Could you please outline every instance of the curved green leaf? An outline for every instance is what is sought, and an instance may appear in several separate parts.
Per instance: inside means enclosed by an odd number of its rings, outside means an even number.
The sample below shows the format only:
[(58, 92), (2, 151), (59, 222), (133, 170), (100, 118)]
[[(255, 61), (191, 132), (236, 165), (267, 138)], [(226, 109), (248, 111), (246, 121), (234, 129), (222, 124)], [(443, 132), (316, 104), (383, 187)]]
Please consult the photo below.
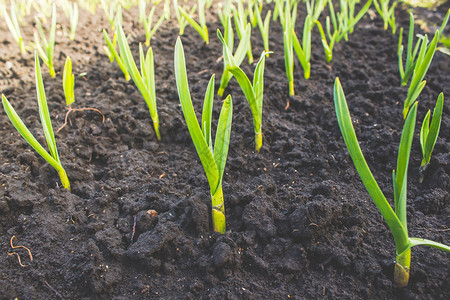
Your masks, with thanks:
[(333, 92), (337, 120), (346, 145), (354, 164), (361, 178), (363, 183), (378, 209), (386, 221), (393, 235), (396, 245), (397, 253), (401, 253), (407, 248), (409, 243), (407, 232), (386, 199), (373, 176), (366, 162), (359, 145), (353, 126), (343, 90), (338, 77), (336, 79)]
[(203, 166), (210, 186), (211, 194), (213, 195), (219, 185), (220, 179), (219, 171), (213, 155), (198, 123), (192, 103), (189, 90), (186, 69), (184, 52), (180, 37), (178, 37), (175, 48), (174, 59), (176, 83), (179, 96), (186, 122), (189, 131), (193, 142)]

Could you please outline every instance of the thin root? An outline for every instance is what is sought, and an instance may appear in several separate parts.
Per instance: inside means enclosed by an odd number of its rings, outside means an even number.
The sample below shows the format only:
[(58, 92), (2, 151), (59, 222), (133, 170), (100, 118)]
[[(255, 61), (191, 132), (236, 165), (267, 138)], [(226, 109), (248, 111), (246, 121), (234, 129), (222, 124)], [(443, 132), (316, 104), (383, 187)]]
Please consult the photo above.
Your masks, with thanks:
[(88, 108), (73, 108), (69, 107), (67, 112), (65, 116), (65, 120), (63, 125), (57, 129), (57, 133), (58, 133), (68, 124), (68, 120), (69, 114), (73, 111), (84, 111), (91, 110), (99, 113), (102, 117), (102, 123), (104, 123), (105, 119), (105, 117), (99, 109), (87, 107)]
[[(29, 248), (26, 247), (21, 245), (15, 246), (13, 244), (13, 239), (17, 237), (16, 236), (12, 236), (10, 240), (10, 245), (12, 249), (22, 248), (26, 250), (27, 250), (28, 253), (30, 258), (30, 261), (33, 261), (33, 257), (31, 252)], [(26, 267), (29, 265), (26, 265), (22, 264), (21, 259), (19, 254), (15, 252), (11, 252), (13, 253), (8, 253), (9, 256), (14, 255), (16, 255), (20, 266), (22, 267)]]

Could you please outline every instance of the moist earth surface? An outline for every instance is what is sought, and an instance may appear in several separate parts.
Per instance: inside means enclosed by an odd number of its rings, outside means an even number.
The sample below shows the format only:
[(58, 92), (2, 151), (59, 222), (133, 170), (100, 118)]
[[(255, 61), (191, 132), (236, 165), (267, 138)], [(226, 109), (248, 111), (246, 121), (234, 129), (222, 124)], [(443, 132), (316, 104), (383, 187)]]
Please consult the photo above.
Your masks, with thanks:
[[(283, 57), (282, 29), (278, 22), (270, 22), (270, 56), (266, 58), (263, 116), (263, 146), (259, 154), (255, 152), (252, 118), (249, 106), (236, 80), (232, 79), (224, 95), (232, 94), (234, 110), (230, 146), (223, 183), (228, 232), (222, 235), (212, 232), (210, 195), (207, 180), (185, 124), (175, 84), (173, 57), (178, 28), (175, 20), (166, 21), (151, 41), (155, 59), (156, 92), (162, 140), (157, 142), (146, 103), (132, 81), (127, 82), (116, 63), (110, 63), (103, 50), (102, 27), (111, 31), (100, 7), (94, 16), (82, 10), (75, 41), (71, 41), (63, 33), (69, 21), (59, 12), (55, 55), (57, 78), (50, 78), (47, 67), (42, 67), (48, 103), (55, 131), (63, 126), (66, 112), (61, 78), (65, 57), (71, 55), (74, 65), (76, 99), (73, 108), (96, 108), (70, 112), (66, 125), (55, 134), (61, 160), (71, 182), (72, 192), (61, 187), (58, 175), (19, 135), (3, 112), (0, 119), (2, 140), (0, 152), (0, 299), (298, 299), (450, 299), (449, 254), (427, 247), (413, 247), (410, 283), (401, 290), (393, 284), (395, 248), (391, 233), (363, 185), (347, 151), (336, 120), (332, 93), (335, 77), (340, 78), (363, 153), (386, 198), (392, 203), (392, 171), (395, 167), (403, 122), (402, 111), (408, 88), (401, 85), (397, 57), (398, 36), (383, 28), (383, 22), (373, 8), (358, 24), (348, 40), (335, 45), (332, 62), (326, 63), (317, 27), (313, 30), (310, 79), (304, 80), (299, 62), (295, 63), (295, 96), (289, 97)], [(440, 134), (423, 181), (419, 184), (421, 155), (418, 132), (428, 109), (433, 109), (439, 92), (450, 95), (450, 57), (438, 51), (425, 78), (428, 82), (419, 98), (418, 114), (408, 173), (407, 216), (410, 235), (450, 244), (449, 167), (449, 105), (445, 102)], [(0, 28), (0, 88), (38, 140), (45, 143), (38, 111), (34, 81), (34, 57), (31, 50), (22, 56), (3, 22)], [(216, 92), (223, 69), (222, 48), (215, 29), (221, 28), (215, 8), (206, 14), (211, 44), (206, 45), (190, 25), (182, 36), (192, 99), (199, 117), (208, 80), (216, 73)], [(138, 61), (138, 44), (146, 39), (137, 21), (137, 7), (124, 12), (124, 29), (129, 35), (133, 54)], [(264, 50), (259, 30), (254, 27), (251, 41), (255, 59)], [(409, 18), (405, 7), (397, 9), (397, 23), (405, 28), (405, 42)], [(33, 21), (31, 17), (23, 28), (26, 44), (33, 38)], [(301, 3), (295, 32), (301, 35), (306, 10)], [(216, 95), (212, 124), (217, 122), (222, 100)], [(10, 240), (14, 235), (13, 244), (28, 247), (33, 255), (32, 262), (24, 248), (11, 249)], [(242, 67), (246, 74), (253, 74), (254, 66), (245, 58)], [(433, 13), (441, 21), (447, 8), (440, 7)], [(25, 267), (21, 267), (12, 252), (18, 253)], [(263, 16), (273, 6), (264, 7)], [(434, 35), (417, 27), (418, 32)]]

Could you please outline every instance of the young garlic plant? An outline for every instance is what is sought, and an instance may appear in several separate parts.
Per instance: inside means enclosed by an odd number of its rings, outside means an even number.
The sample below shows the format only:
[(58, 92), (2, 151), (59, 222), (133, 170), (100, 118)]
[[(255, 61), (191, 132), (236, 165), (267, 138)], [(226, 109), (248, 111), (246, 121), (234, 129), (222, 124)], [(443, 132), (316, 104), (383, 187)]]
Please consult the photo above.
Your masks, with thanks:
[(205, 8), (206, 0), (198, 0), (198, 11), (199, 23), (196, 22), (182, 7), (178, 6), (178, 10), (179, 12), (187, 21), (200, 35), (207, 45), (209, 44), (209, 40), (208, 29), (206, 25)]
[(311, 24), (312, 28), (315, 24), (315, 23), (319, 18), (322, 12), (327, 4), (327, 0), (316, 0), (318, 1), (312, 0), (306, 0), (306, 3), (307, 13), (310, 17)]
[(52, 126), (45, 93), (41, 72), (39, 60), (37, 53), (35, 51), (35, 70), (36, 82), (37, 98), (39, 106), (39, 113), (43, 129), (46, 142), (49, 149), (48, 153), (32, 134), (20, 118), (10, 103), (4, 95), (2, 95), (2, 100), (3, 106), (10, 120), (21, 135), (51, 166), (55, 168), (59, 175), (63, 187), (70, 190), (70, 184), (65, 170), (62, 165), (59, 157), (53, 130)]
[[(35, 17), (36, 25), (38, 29), (39, 35), (35, 32), (34, 34), (34, 38), (36, 45), (37, 50), (40, 57), (44, 63), (49, 69), (50, 76), (54, 79), (56, 75), (53, 62), (56, 30), (56, 6), (53, 2), (52, 9), (52, 18), (49, 36), (48, 42), (45, 36), (42, 26), (39, 20), (39, 18)], [(42, 48), (40, 40), (42, 41), (44, 48)]]
[(146, 19), (146, 0), (139, 0), (138, 4), (139, 14), (139, 23), (144, 24), (144, 23)]
[(292, 37), (293, 47), (302, 67), (304, 71), (304, 78), (309, 80), (311, 67), (310, 63), (311, 53), (311, 36), (312, 26), (311, 17), (312, 16), (308, 15), (305, 20), (304, 24), (302, 41), (302, 45), (301, 45), (297, 36), (293, 28), (292, 31)]
[(175, 48), (174, 60), (176, 81), (178, 93), (186, 123), (190, 134), (198, 155), (205, 171), (209, 185), (212, 202), (212, 216), (213, 228), (215, 232), (225, 233), (226, 229), (225, 209), (224, 204), (222, 184), (223, 176), (227, 158), (230, 139), (233, 106), (230, 94), (224, 101), (220, 114), (215, 137), (214, 148), (211, 133), (211, 128), (212, 112), (214, 96), (214, 74), (210, 80), (205, 95), (202, 113), (201, 128), (197, 120), (190, 95), (186, 69), (184, 52), (180, 37), (178, 37)]
[(370, 7), (371, 3), (371, 0), (367, 2), (357, 15), (357, 16), (353, 18), (351, 22), (342, 18), (348, 14), (335, 13), (333, 5), (331, 0), (328, 0), (328, 4), (330, 15), (326, 17), (326, 35), (321, 22), (315, 19), (315, 23), (318, 27), (327, 62), (331, 62), (333, 54), (333, 49), (335, 44), (339, 42), (351, 29), (352, 31), (354, 27), (365, 14)]
[(335, 19), (332, 17), (333, 22), (337, 22), (333, 24), (335, 29), (338, 28), (339, 33), (336, 38), (336, 42), (340, 42), (343, 37), (345, 41), (348, 41), (348, 34), (353, 32), (354, 28), (359, 21), (365, 14), (369, 9), (372, 3), (372, 0), (368, 0), (364, 6), (361, 9), (355, 17), (355, 10), (356, 0), (352, 0), (348, 1), (340, 1), (340, 13), (337, 14)]
[(257, 8), (257, 4), (255, 4), (255, 16), (259, 30), (260, 30), (264, 46), (265, 51), (269, 53), (269, 31), (271, 16), (271, 11), (269, 10), (266, 15), (264, 19), (264, 23), (262, 20), (260, 9)]
[(110, 63), (113, 63), (115, 59), (117, 62), (119, 67), (123, 73), (127, 82), (130, 80), (130, 76), (124, 61), (123, 57), (117, 52), (116, 48), (117, 36), (117, 32), (114, 32), (114, 37), (112, 43), (111, 41), (108, 34), (104, 28), (103, 30), (103, 34), (105, 41), (107, 45), (103, 47), (105, 52), (110, 60)]
[(171, 16), (170, 4), (170, 0), (164, 0), (163, 15), (164, 16), (166, 20), (170, 20)]
[(25, 52), (25, 48), (22, 34), (21, 34), (17, 13), (17, 9), (14, 1), (11, 1), (10, 10), (10, 16), (8, 13), (5, 5), (0, 5), (0, 10), (2, 13), (4, 17), (7, 26), (13, 38), (17, 43), (19, 45), (20, 51), (22, 54)]
[[(187, 26), (188, 22), (180, 13), (178, 9), (176, 9), (175, 10), (175, 15), (179, 25), (179, 34), (180, 36), (184, 34), (185, 27)], [(195, 5), (191, 8), (190, 12), (189, 10), (187, 10), (186, 6), (182, 6), (182, 9), (188, 12), (188, 16), (191, 18), (193, 18), (193, 16), (196, 10), (197, 6)], [(173, 0), (173, 6), (176, 8), (178, 7), (178, 0)]]
[(428, 46), (428, 38), (426, 34), (424, 37), (421, 46), (414, 68), (410, 84), (408, 91), (407, 96), (404, 102), (403, 116), (405, 120), (406, 119), (409, 109), (413, 104), (418, 97), (425, 86), (427, 81), (423, 80), (427, 72), (430, 65), (437, 47), (437, 44), (439, 40), (439, 29)]
[(71, 112), (76, 111), (94, 111), (98, 113), (102, 116), (102, 124), (105, 118), (101, 111), (95, 108), (86, 107), (84, 108), (72, 108), (72, 104), (74, 103), (75, 99), (74, 89), (75, 85), (75, 78), (72, 72), (72, 62), (70, 56), (68, 56), (65, 63), (63, 73), (63, 88), (66, 101), (67, 111), (64, 120), (64, 124), (57, 129), (57, 133), (61, 131), (68, 123), (68, 119)]
[(256, 27), (257, 26), (256, 11), (257, 9), (260, 13), (260, 9), (262, 9), (262, 4), (261, 6), (257, 4), (256, 0), (247, 0), (247, 12), (248, 18), (252, 27)]
[(227, 67), (227, 71), (234, 75), (240, 86), (249, 104), (253, 118), (253, 122), (255, 134), (255, 149), (258, 153), (262, 146), (262, 110), (263, 104), (264, 82), (264, 78), (265, 58), (268, 53), (267, 52), (263, 52), (256, 66), (253, 79), (253, 85), (247, 76), (243, 71), (236, 63), (232, 54), (219, 29), (218, 28), (217, 34), (224, 47), (224, 57), (229, 63)]
[(75, 82), (74, 75), (72, 72), (72, 64), (70, 56), (67, 56), (65, 64), (63, 74), (63, 88), (66, 101), (66, 105), (69, 107), (75, 100), (74, 91), (74, 86)]
[(72, 40), (76, 39), (75, 38), (75, 34), (78, 23), (79, 15), (78, 8), (78, 4), (75, 2), (73, 2), (72, 5), (69, 5), (70, 9), (69, 16), (70, 14), (69, 20), (70, 18), (70, 29), (69, 38)]
[(399, 71), (402, 85), (406, 85), (410, 78), (414, 69), (416, 62), (416, 56), (421, 44), (425, 38), (421, 37), (418, 39), (413, 52), (414, 28), (414, 16), (410, 11), (410, 20), (409, 29), (408, 40), (405, 65), (403, 63), (403, 53), (404, 49), (403, 42), (403, 26), (400, 30), (398, 45), (398, 49), (397, 53), (398, 57)]
[[(239, 39), (240, 41), (243, 37), (246, 29), (247, 29), (246, 25), (248, 24), (247, 21), (247, 15), (244, 9), (244, 7), (241, 1), (238, 1), (237, 4), (238, 4), (238, 8), (236, 9), (233, 5), (232, 10), (232, 12), (234, 20), (236, 31)], [(252, 51), (251, 42), (249, 39), (249, 42), (247, 50), (247, 55), (249, 64), (253, 64), (253, 56)], [(250, 33), (251, 36), (251, 31)], [(250, 29), (251, 30), (251, 26)]]
[[(70, 39), (73, 40), (75, 39), (75, 34), (78, 23), (79, 17), (78, 4), (75, 2), (71, 2), (68, 0), (59, 1), (62, 8), (65, 15), (69, 20), (70, 25), (69, 36)], [(66, 32), (64, 28), (64, 33), (66, 36)]]
[(391, 27), (392, 34), (395, 34), (397, 26), (395, 20), (395, 9), (398, 3), (398, 0), (393, 0), (391, 4), (389, 0), (374, 0), (374, 5), (377, 11), (382, 18), (384, 23), (384, 30), (387, 30), (389, 26), (390, 27)]
[[(289, 84), (289, 96), (295, 96), (294, 85), (294, 66), (293, 35), (292, 33), (295, 27), (295, 21), (292, 20), (290, 5), (290, 0), (286, 0), (284, 13), (280, 13), (280, 21), (282, 25), (284, 30), (283, 35), (284, 55), (285, 61), (285, 69)], [(286, 110), (289, 106), (289, 101), (286, 106)]]
[(396, 261), (394, 273), (394, 281), (398, 287), (404, 287), (408, 284), (409, 278), (411, 258), (411, 248), (418, 245), (424, 245), (433, 247), (450, 252), (450, 247), (446, 245), (425, 239), (408, 237), (406, 204), (407, 196), (407, 173), (411, 147), (416, 122), (417, 102), (413, 104), (404, 123), (398, 152), (397, 167), (393, 172), (394, 211), (386, 199), (373, 176), (366, 162), (359, 145), (352, 123), (344, 93), (342, 87), (338, 78), (336, 78), (334, 89), (334, 101), (337, 119), (341, 132), (350, 155), (363, 183), (367, 190), (387, 224), (394, 238), (396, 250)]
[(110, 25), (112, 31), (115, 31), (116, 27), (116, 24), (122, 24), (122, 7), (120, 3), (118, 2), (110, 2), (109, 5), (104, 1), (106, 0), (100, 0), (101, 5), (104, 11), (106, 17)]
[[(237, 66), (240, 66), (245, 57), (250, 41), (251, 29), (251, 25), (247, 23), (246, 29), (233, 56), (235, 62)], [(222, 97), (226, 87), (227, 87), (229, 81), (233, 75), (227, 69), (230, 63), (227, 58), (225, 45), (223, 48), (223, 52), (224, 70), (221, 77), (219, 89), (217, 94)], [(225, 40), (224, 38), (225, 43), (230, 51), (233, 51), (234, 45), (234, 36), (233, 29), (231, 23), (231, 16), (228, 16), (224, 32)]]
[(159, 117), (158, 115), (155, 91), (154, 64), (153, 53), (151, 46), (147, 51), (147, 52), (144, 58), (144, 53), (141, 42), (139, 45), (140, 61), (140, 66), (141, 72), (139, 72), (133, 57), (121, 24), (118, 24), (118, 42), (120, 50), (120, 54), (129, 73), (135, 84), (139, 90), (148, 106), (157, 139), (161, 139), (159, 128)]
[[(400, 33), (398, 41), (398, 49), (397, 53), (398, 57), (398, 66), (400, 74), (400, 77), (402, 81), (402, 85), (406, 85), (414, 72), (417, 64), (420, 64), (424, 61), (418, 59), (420, 58), (416, 55), (422, 51), (427, 51), (424, 49), (428, 47), (428, 38), (426, 41), (424, 36), (419, 37), (413, 51), (414, 37), (414, 17), (411, 12), (409, 15), (409, 21), (408, 44), (406, 50), (406, 56), (405, 65), (403, 65), (403, 52), (404, 48), (403, 43), (403, 28), (404, 27), (400, 28)], [(440, 28), (439, 27), (439, 32), (443, 32), (444, 29), (449, 19), (450, 14), (450, 10), (449, 8)]]
[(441, 122), (443, 109), (444, 97), (443, 93), (440, 93), (437, 99), (430, 125), (430, 111), (429, 109), (422, 123), (420, 134), (420, 141), (423, 159), (421, 160), (420, 170), (422, 174), (424, 172), (431, 159), (431, 155), (437, 140), (440, 129)]
[(162, 14), (152, 29), (152, 21), (156, 7), (154, 5), (150, 11), (148, 17), (149, 18), (144, 18), (144, 24), (146, 40), (145, 41), (145, 46), (149, 47), (151, 39), (157, 30), (162, 24), (166, 18), (165, 14)]
[(221, 1), (218, 5), (217, 12), (218, 16), (223, 28), (224, 28), (228, 25), (226, 24), (228, 16), (230, 16), (232, 12), (231, 11), (232, 4), (230, 3), (233, 1), (229, 0), (224, 0), (223, 3)]

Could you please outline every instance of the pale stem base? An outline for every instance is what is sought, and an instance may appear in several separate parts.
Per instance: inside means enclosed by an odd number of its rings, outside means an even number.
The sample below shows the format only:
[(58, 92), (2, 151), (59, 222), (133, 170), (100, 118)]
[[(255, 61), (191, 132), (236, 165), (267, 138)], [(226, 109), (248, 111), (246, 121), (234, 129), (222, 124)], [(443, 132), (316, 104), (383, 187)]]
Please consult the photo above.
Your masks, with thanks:
[(159, 122), (155, 121), (153, 123), (156, 136), (157, 136), (158, 141), (162, 140), (161, 139), (161, 137), (159, 129)]
[(60, 177), (61, 182), (64, 188), (68, 189), (70, 191), (71, 189), (69, 180), (66, 173), (64, 169), (58, 171), (58, 173)]
[(260, 131), (255, 133), (255, 149), (258, 153), (259, 152), (262, 146), (262, 140), (263, 140), (262, 136), (262, 132), (260, 129)]
[(225, 233), (226, 229), (225, 212), (222, 186), (220, 185), (216, 191), (214, 195), (211, 195), (212, 201), (212, 217), (213, 227), (214, 231), (223, 234)]
[(396, 256), (396, 261), (394, 273), (394, 282), (397, 286), (398, 287), (402, 288), (407, 286), (409, 279), (410, 266), (411, 256), (411, 248), (407, 249), (409, 250), (405, 250), (402, 254)]

